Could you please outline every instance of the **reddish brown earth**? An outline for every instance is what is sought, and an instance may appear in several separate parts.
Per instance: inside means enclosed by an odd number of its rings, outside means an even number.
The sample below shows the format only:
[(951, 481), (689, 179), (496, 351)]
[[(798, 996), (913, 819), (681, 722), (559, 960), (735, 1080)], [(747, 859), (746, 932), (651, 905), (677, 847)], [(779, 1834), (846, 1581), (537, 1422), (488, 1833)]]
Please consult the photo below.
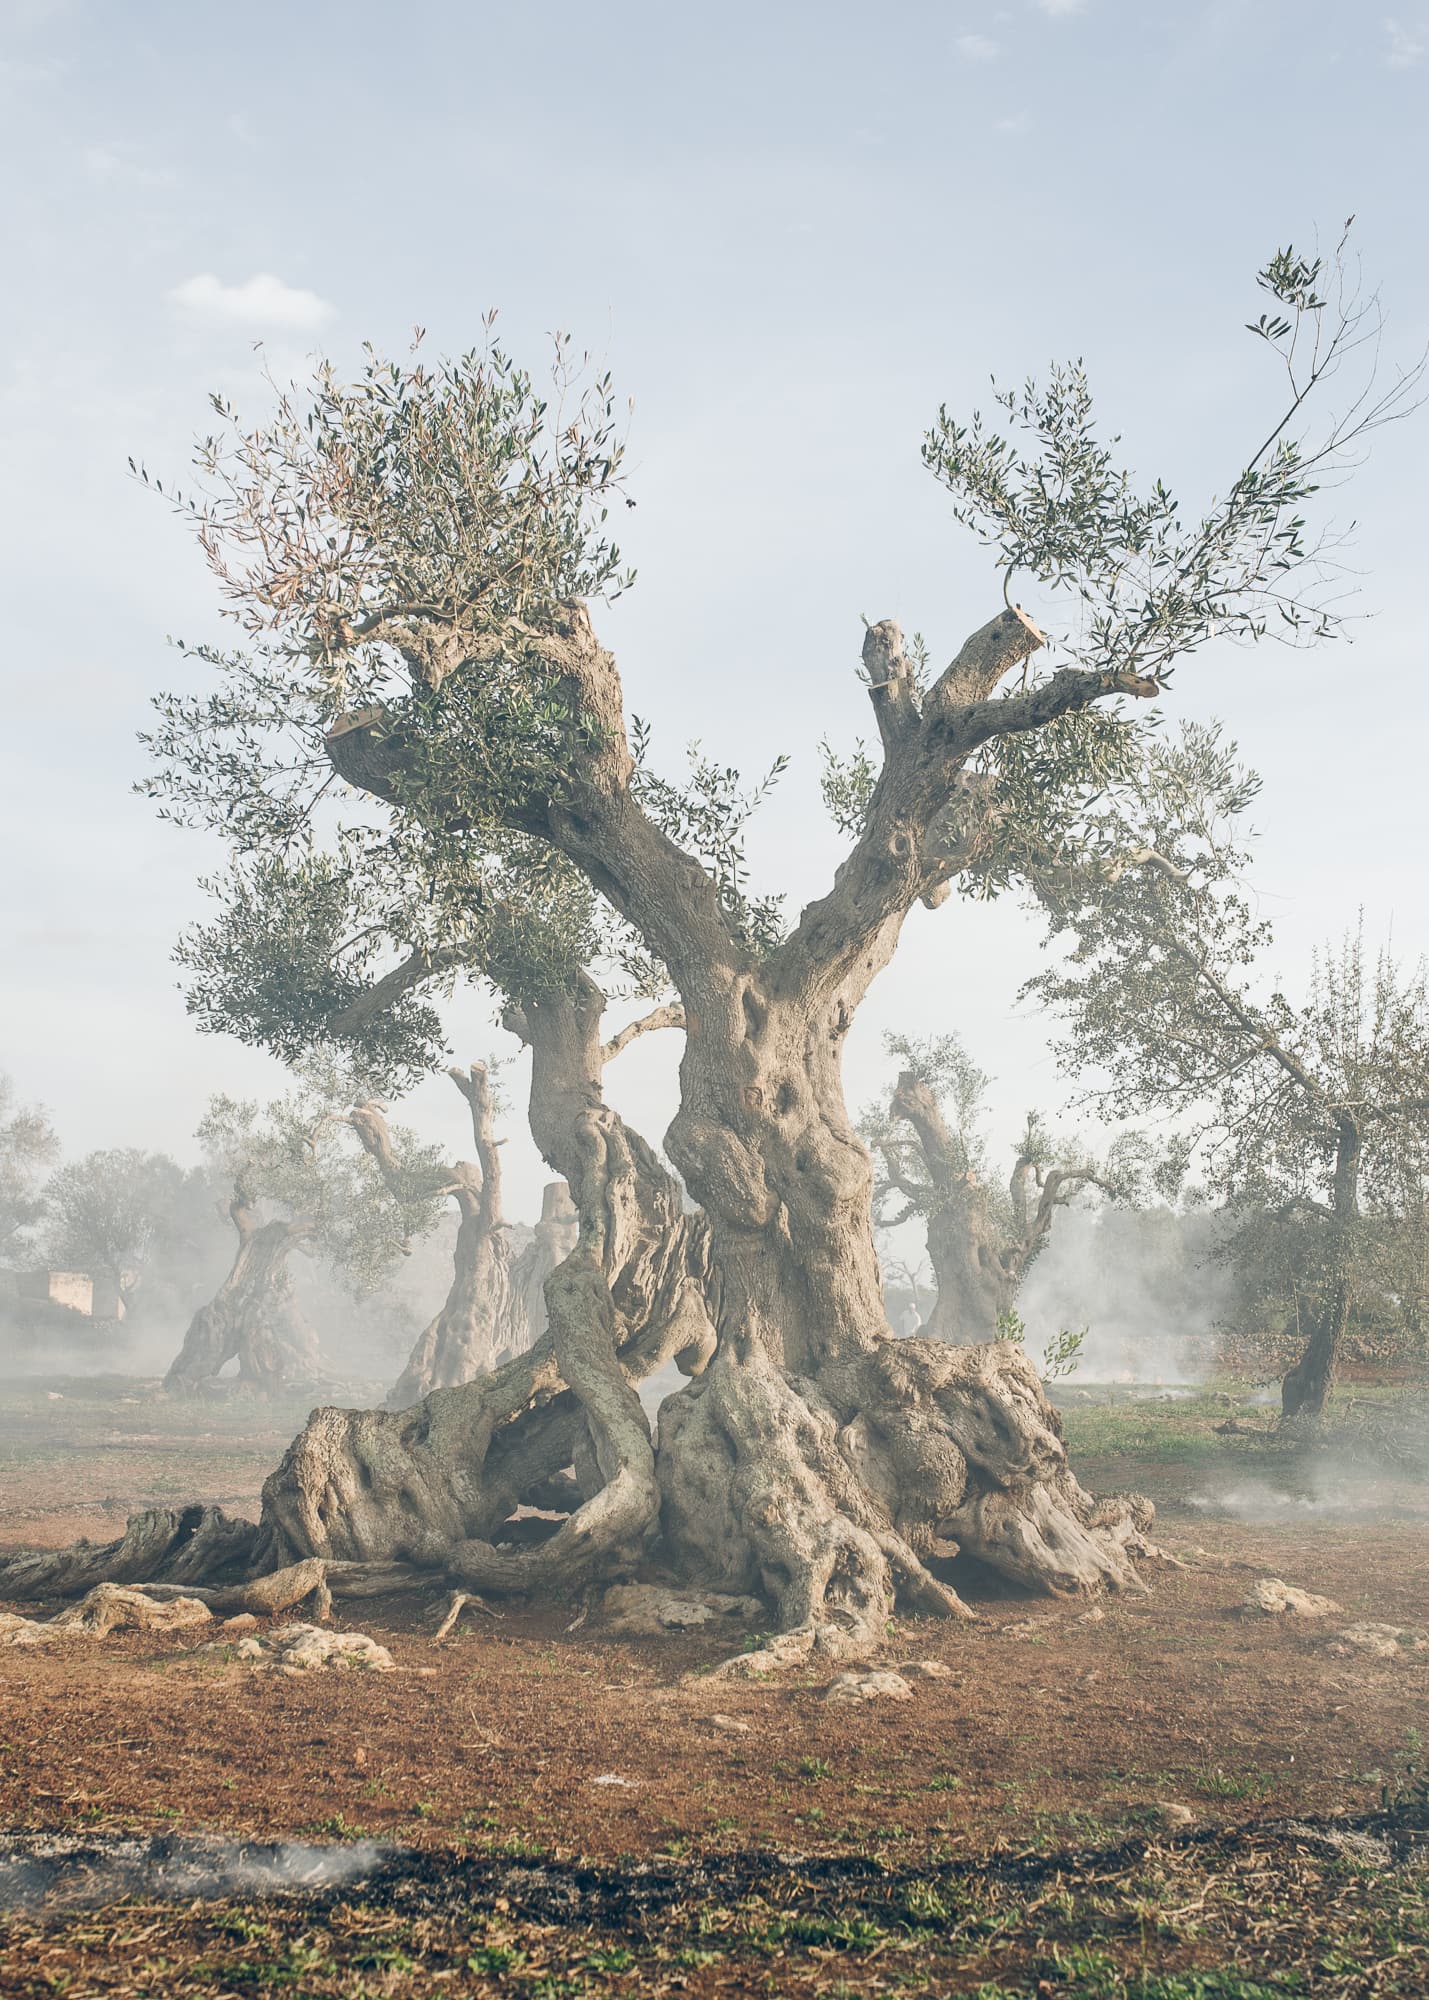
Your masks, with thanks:
[[(0, 1654), (0, 1823), (11, 1829), (197, 1831), (346, 1842), (363, 1835), (431, 1851), (433, 1867), (606, 1864), (617, 1882), (638, 1866), (715, 1868), (732, 1929), (707, 1965), (646, 1925), (544, 1926), (512, 1914), (522, 1965), (468, 1964), (439, 1923), (415, 1954), (408, 1919), (397, 1961), (364, 1965), (383, 1922), (268, 1904), (254, 1917), (277, 1955), (259, 1962), (242, 1941), (212, 1957), (225, 1917), (161, 1910), (138, 1977), (136, 1917), (17, 1916), (0, 1967), (0, 1993), (246, 1992), (423, 1993), (504, 1990), (541, 1996), (604, 1989), (623, 1968), (588, 1961), (633, 1951), (640, 1990), (868, 1992), (911, 1983), (934, 1991), (1045, 1994), (1250, 1995), (1254, 1986), (1130, 1986), (1119, 1909), (1154, 1859), (1180, 1917), (1153, 1925), (1152, 1969), (1291, 1970), (1320, 1981), (1266, 1992), (1429, 1992), (1429, 1916), (1418, 1960), (1412, 1912), (1368, 1985), (1362, 1947), (1349, 1985), (1311, 1963), (1329, 1916), (1306, 1929), (1309, 1904), (1347, 1894), (1334, 1867), (1262, 1852), (1260, 1829), (1303, 1815), (1366, 1814), (1412, 1780), (1415, 1734), (1429, 1725), (1429, 1653), (1402, 1664), (1331, 1655), (1322, 1623), (1243, 1614), (1240, 1605), (1255, 1578), (1270, 1574), (1339, 1600), (1349, 1621), (1429, 1624), (1429, 1547), (1423, 1491), (1396, 1474), (1377, 1489), (1391, 1518), (1326, 1516), (1255, 1525), (1186, 1504), (1231, 1471), (1240, 1485), (1287, 1478), (1238, 1439), (1214, 1443), (1213, 1412), (1166, 1409), (1087, 1422), (1093, 1475), (1115, 1470), (1160, 1493), (1164, 1539), (1197, 1566), (1147, 1568), (1150, 1596), (1113, 1599), (1089, 1622), (1082, 1607), (1007, 1597), (967, 1578), (981, 1615), (972, 1626), (906, 1620), (889, 1639), (888, 1661), (941, 1660), (951, 1676), (916, 1680), (913, 1700), (848, 1707), (824, 1702), (827, 1667), (764, 1684), (710, 1676), (732, 1641), (693, 1635), (632, 1643), (565, 1628), (578, 1607), (507, 1611), (433, 1644), (443, 1594), (366, 1604), (344, 1622), (388, 1644), (399, 1671), (287, 1677), (134, 1634)], [(1068, 1882), (1107, 1866), (1117, 1878), (1033, 1922), (1020, 1891), (1016, 1926), (990, 1915), (890, 1932), (888, 1945), (781, 1939), (770, 1985), (770, 1929), (748, 1931), (750, 1857), (793, 1852), (930, 1883), (967, 1869), (996, 1901), (998, 1856), (1077, 1854)], [(75, 1450), (76, 1505), (59, 1486), (23, 1480), (21, 1454), (0, 1470), (0, 1496), (28, 1506), (6, 1539), (47, 1543), (88, 1509), (96, 1454)], [(216, 1484), (246, 1491), (262, 1445), (261, 1423), (242, 1444), (218, 1439)], [(851, 1892), (801, 1881), (789, 1908), (822, 1909)], [(1086, 1911), (1106, 1906), (1089, 1933), (1112, 1967), (1078, 1971), (1066, 1951), (1089, 1951)], [(134, 1488), (160, 1459), (142, 1431), (125, 1462)], [(1256, 1915), (1252, 1878), (1301, 1942)], [(324, 1942), (301, 1978), (290, 1961), (309, 1931)], [(502, 1921), (499, 1891), (487, 1881), (480, 1936)], [(1346, 1933), (1383, 1936), (1361, 1897)], [(193, 1441), (172, 1453), (193, 1474), (205, 1457)]]

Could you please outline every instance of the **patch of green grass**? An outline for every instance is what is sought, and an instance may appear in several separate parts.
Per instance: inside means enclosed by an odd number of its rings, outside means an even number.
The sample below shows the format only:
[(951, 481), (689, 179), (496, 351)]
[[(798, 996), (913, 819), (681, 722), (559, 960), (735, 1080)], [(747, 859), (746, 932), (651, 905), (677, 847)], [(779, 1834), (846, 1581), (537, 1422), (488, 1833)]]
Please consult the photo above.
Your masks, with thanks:
[(1206, 1766), (1193, 1776), (1193, 1785), (1203, 1796), (1226, 1799), (1267, 1798), (1273, 1790), (1275, 1780), (1266, 1773), (1254, 1771), (1227, 1774), (1221, 1767)]

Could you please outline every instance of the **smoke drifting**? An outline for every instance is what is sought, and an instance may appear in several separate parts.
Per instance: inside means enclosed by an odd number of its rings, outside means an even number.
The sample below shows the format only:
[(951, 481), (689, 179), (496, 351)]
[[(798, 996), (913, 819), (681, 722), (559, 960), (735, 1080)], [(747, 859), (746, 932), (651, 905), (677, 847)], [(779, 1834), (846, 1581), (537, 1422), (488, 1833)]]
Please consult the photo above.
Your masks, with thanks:
[(366, 1839), (346, 1846), (319, 1846), (295, 1842), (245, 1843), (185, 1836), (12, 1834), (0, 1837), (0, 1911), (100, 1907), (131, 1897), (171, 1902), (282, 1894), (308, 1894), (370, 1880), (400, 1856), (401, 1850)]
[(1048, 1245), (1033, 1266), (1018, 1296), (1018, 1311), (1026, 1323), (1028, 1352), (1038, 1356), (1062, 1329), (1088, 1328), (1077, 1375), (1088, 1381), (1187, 1384), (1204, 1378), (1212, 1362), (1216, 1324), (1230, 1308), (1233, 1279), (1216, 1253), (1223, 1220), (1207, 1210), (1178, 1215), (1168, 1209), (1142, 1210), (1104, 1208), (1093, 1211), (1071, 1209), (1059, 1217)]

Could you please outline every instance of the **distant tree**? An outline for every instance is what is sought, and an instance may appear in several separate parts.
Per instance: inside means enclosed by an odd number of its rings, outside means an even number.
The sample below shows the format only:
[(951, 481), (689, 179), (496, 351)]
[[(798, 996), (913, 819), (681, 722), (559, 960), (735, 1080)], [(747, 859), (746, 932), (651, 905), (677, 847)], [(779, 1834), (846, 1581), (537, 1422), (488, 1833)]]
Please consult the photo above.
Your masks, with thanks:
[(952, 1034), (919, 1040), (895, 1034), (884, 1038), (888, 1053), (904, 1065), (888, 1105), (866, 1112), (859, 1129), (879, 1162), (875, 1194), (875, 1217), (885, 1229), (922, 1221), (937, 1290), (935, 1304), (923, 1327), (932, 1338), (975, 1343), (1004, 1336), (1016, 1324), (1013, 1308), (1021, 1283), (1047, 1241), (1056, 1213), (1092, 1191), (1117, 1202), (1134, 1198), (1145, 1149), (1140, 1137), (1124, 1134), (1099, 1161), (1075, 1144), (1055, 1139), (1036, 1112), (1030, 1112), (1013, 1149), (1014, 1163), (1005, 1185), (995, 1178), (984, 1128), (988, 1079), (970, 1060), (960, 1039)]
[[(448, 1073), (469, 1105), (477, 1160), (441, 1162), (432, 1198), (454, 1200), (459, 1216), (451, 1289), (440, 1311), (419, 1336), (403, 1372), (387, 1398), (388, 1408), (404, 1409), (437, 1388), (457, 1386), (489, 1371), (505, 1348), (510, 1325), (512, 1246), (502, 1206), (500, 1165), (489, 1076), (485, 1065), (473, 1063), (467, 1071), (453, 1068)], [(394, 1196), (403, 1199), (405, 1172), (395, 1153), (384, 1105), (374, 1098), (352, 1108), (351, 1125)]]
[(1178, 1132), (1162, 1171), (1162, 1187), (1171, 1188), (1197, 1163), (1211, 1197), (1227, 1206), (1238, 1226), (1230, 1251), (1243, 1270), (1259, 1269), (1250, 1291), (1291, 1297), (1299, 1349), (1281, 1384), (1284, 1416), (1316, 1418), (1323, 1408), (1355, 1302), (1406, 1283), (1389, 1268), (1393, 1245), (1415, 1241), (1429, 1177), (1429, 992), (1424, 965), (1402, 968), (1387, 952), (1368, 962), (1360, 930), (1318, 954), (1304, 999), (1295, 1002), (1267, 983), (1261, 971), (1271, 946), (1271, 929), (1254, 911), (1240, 878), (1248, 855), (1241, 820), (1258, 787), (1215, 730), (1187, 728), (1178, 742), (1154, 750), (1135, 813), (1109, 802), (1099, 814), (1099, 835), (1109, 849), (1140, 856), (1133, 867), (1068, 869), (1053, 894), (1054, 928), (1070, 947), (1028, 989), (1069, 1022), (1060, 1053), (1067, 1067), (1104, 1077), (1091, 1094), (1103, 1112), (1119, 1117), (1156, 1113), (1176, 1121)]
[(104, 1277), (114, 1297), (128, 1304), (152, 1261), (174, 1251), (192, 1203), (193, 1182), (207, 1193), (203, 1170), (185, 1170), (165, 1154), (125, 1148), (96, 1151), (59, 1169), (46, 1186), (45, 1251), (53, 1263)]
[(318, 1366), (317, 1340), (294, 1299), (288, 1258), (295, 1249), (324, 1258), (357, 1296), (374, 1289), (411, 1239), (433, 1225), (439, 1209), (440, 1159), (401, 1127), (388, 1132), (389, 1170), (380, 1173), (353, 1130), (350, 1093), (340, 1069), (315, 1061), (306, 1067), (297, 1090), (263, 1108), (222, 1095), (213, 1097), (197, 1134), (206, 1156), (231, 1183), (230, 1217), (238, 1238), (234, 1263), (214, 1296), (195, 1315), (165, 1381), (170, 1388), (201, 1388), (236, 1357), (243, 1384), (266, 1392), (315, 1378)]
[(58, 1157), (60, 1148), (47, 1111), (38, 1105), (23, 1106), (17, 1103), (12, 1078), (0, 1071), (0, 1256), (12, 1264), (30, 1254), (33, 1246), (33, 1230), (44, 1211), (43, 1178)]

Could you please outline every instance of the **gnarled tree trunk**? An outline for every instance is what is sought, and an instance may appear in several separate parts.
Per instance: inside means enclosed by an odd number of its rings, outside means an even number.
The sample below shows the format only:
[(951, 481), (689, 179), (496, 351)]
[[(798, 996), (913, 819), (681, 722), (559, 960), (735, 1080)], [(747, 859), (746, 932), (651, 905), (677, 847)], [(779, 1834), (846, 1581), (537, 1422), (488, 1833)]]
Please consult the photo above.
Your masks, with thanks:
[[(892, 622), (869, 630), (864, 659), (886, 756), (861, 835), (831, 888), (765, 961), (733, 931), (716, 882), (647, 817), (635, 795), (617, 674), (580, 605), (565, 605), (555, 634), (516, 635), (540, 653), (562, 701), (581, 717), (590, 764), (575, 764), (562, 797), (522, 805), (513, 822), (560, 847), (661, 957), (681, 995), (686, 1041), (668, 1153), (702, 1211), (687, 1214), (680, 1186), (601, 1098), (600, 994), (586, 975), (509, 1018), (532, 1046), (531, 1128), (549, 1165), (568, 1182), (580, 1222), (577, 1243), (545, 1283), (549, 1326), (527, 1355), (464, 1387), (437, 1390), (407, 1412), (317, 1411), (266, 1485), (254, 1565), (400, 1561), (442, 1569), (483, 1589), (523, 1592), (621, 1573), (654, 1545), (687, 1576), (759, 1588), (798, 1645), (844, 1655), (877, 1650), (896, 1605), (958, 1616), (962, 1601), (932, 1566), (964, 1548), (1033, 1588), (1072, 1592), (1137, 1581), (1131, 1563), (1151, 1511), (1135, 1499), (1095, 1504), (1071, 1475), (1057, 1420), (1026, 1357), (1010, 1342), (969, 1347), (894, 1338), (886, 1320), (872, 1226), (872, 1164), (846, 1116), (839, 1065), (854, 1010), (893, 950), (910, 904), (939, 901), (964, 858), (962, 765), (999, 727), (1035, 725), (1110, 690), (1106, 677), (1056, 675), (1045, 690), (990, 700), (1000, 679), (1041, 641), (1031, 623), (1011, 609), (983, 627), (924, 695)], [(330, 746), (341, 775), (385, 797), (404, 799), (404, 738), (377, 715), (343, 727)], [(636, 1384), (672, 1357), (692, 1379), (662, 1405), (656, 1444)], [(521, 1502), (565, 1516), (543, 1545), (516, 1549), (502, 1526)]]
[(195, 1313), (180, 1351), (165, 1376), (166, 1389), (197, 1391), (212, 1383), (231, 1360), (238, 1358), (240, 1383), (256, 1392), (271, 1393), (316, 1380), (319, 1364), (317, 1336), (296, 1305), (287, 1263), (290, 1252), (310, 1231), (304, 1220), (260, 1222), (254, 1201), (240, 1182), (235, 1189), (229, 1212), (239, 1239), (234, 1262), (214, 1297)]
[(894, 1117), (907, 1121), (916, 1135), (924, 1166), (923, 1182), (915, 1188), (891, 1161), (892, 1184), (915, 1199), (916, 1208), (925, 1214), (928, 1251), (938, 1295), (924, 1329), (929, 1337), (967, 1343), (993, 1339), (1011, 1311), (1024, 1276), (1047, 1239), (1057, 1208), (1068, 1204), (1082, 1189), (1103, 1183), (1091, 1168), (1041, 1168), (1030, 1152), (1020, 1151), (1007, 1188), (1013, 1229), (1001, 1226), (987, 1188), (970, 1172), (948, 1127), (935, 1093), (912, 1069), (901, 1073), (889, 1107)]
[(1142, 1506), (1096, 1508), (1070, 1474), (1058, 1423), (1028, 1360), (1009, 1342), (960, 1351), (923, 1339), (895, 1341), (886, 1321), (871, 1220), (873, 1167), (846, 1114), (839, 1072), (843, 1041), (858, 998), (893, 947), (893, 924), (845, 969), (817, 965), (796, 985), (747, 971), (690, 1005), (680, 1111), (667, 1139), (673, 1160), (708, 1213), (718, 1289), (718, 1352), (707, 1372), (661, 1410), (659, 1463), (666, 1540), (692, 1572), (764, 1591), (777, 1604), (782, 1624), (828, 1652), (864, 1652), (877, 1645), (896, 1604), (957, 1614), (960, 1600), (927, 1563), (965, 1548), (1033, 1587), (1074, 1591), (1134, 1580), (1127, 1553), (1150, 1515)]
[[(547, 1327), (528, 1353), (461, 1387), (436, 1390), (407, 1412), (318, 1410), (263, 1489), (263, 1557), (272, 1566), (309, 1557), (353, 1561), (406, 1561), (440, 1568), (483, 1589), (523, 1592), (637, 1560), (658, 1524), (652, 1442), (636, 1385), (673, 1358), (689, 1372), (702, 1368), (715, 1344), (706, 1302), (709, 1280), (708, 1230), (701, 1216), (686, 1214), (680, 1188), (652, 1151), (600, 1098), (602, 995), (587, 978), (508, 1019), (532, 1046), (531, 1127), (543, 1155), (568, 1184), (579, 1219), (578, 1240), (546, 1282)], [(509, 1547), (502, 1527), (521, 1504), (567, 1516), (546, 1542), (534, 1548)]]
[[(477, 1161), (457, 1161), (446, 1167), (444, 1191), (455, 1201), (459, 1216), (451, 1286), (443, 1306), (417, 1340), (403, 1372), (387, 1397), (387, 1407), (398, 1411), (411, 1406), (434, 1389), (457, 1386), (491, 1371), (498, 1361), (530, 1344), (515, 1337), (513, 1265), (509, 1228), (502, 1213), (499, 1143), (495, 1138), (489, 1081), (484, 1065), (473, 1063), (466, 1072), (453, 1067), (448, 1073), (470, 1108)], [(362, 1143), (390, 1185), (400, 1190), (401, 1178), (380, 1106), (369, 1102), (354, 1109), (349, 1118)]]

